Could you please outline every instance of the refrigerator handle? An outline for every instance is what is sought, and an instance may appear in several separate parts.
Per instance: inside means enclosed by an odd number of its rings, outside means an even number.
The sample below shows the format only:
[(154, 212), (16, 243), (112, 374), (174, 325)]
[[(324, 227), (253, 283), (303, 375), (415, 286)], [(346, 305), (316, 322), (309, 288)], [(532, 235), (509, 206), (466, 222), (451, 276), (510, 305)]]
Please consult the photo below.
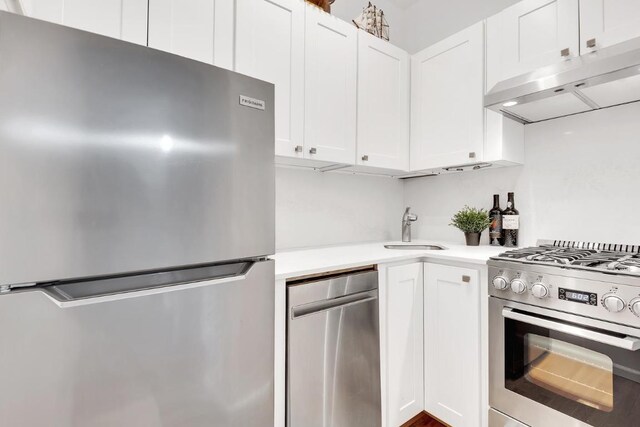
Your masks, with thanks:
[(50, 301), (60, 308), (71, 308), (130, 299), (187, 290), (205, 287), (209, 287), (246, 280), (255, 264), (254, 262), (247, 270), (240, 274), (232, 276), (208, 280), (204, 280), (186, 283), (149, 288), (138, 290), (104, 295), (92, 297), (80, 298), (71, 300), (61, 301), (45, 290), (42, 291)]

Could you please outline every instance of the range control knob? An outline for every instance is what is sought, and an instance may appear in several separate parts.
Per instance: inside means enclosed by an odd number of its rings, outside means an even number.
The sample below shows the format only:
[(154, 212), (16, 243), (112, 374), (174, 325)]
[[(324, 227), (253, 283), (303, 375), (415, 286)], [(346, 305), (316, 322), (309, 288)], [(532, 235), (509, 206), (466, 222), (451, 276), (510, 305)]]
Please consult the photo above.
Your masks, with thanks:
[(609, 312), (616, 313), (620, 312), (624, 310), (626, 304), (624, 300), (617, 296), (613, 294), (608, 294), (603, 297), (602, 302), (603, 305)]
[(525, 282), (521, 279), (515, 279), (511, 281), (511, 289), (514, 293), (518, 294), (522, 294), (523, 293), (527, 290), (527, 286)]
[(629, 307), (632, 313), (637, 316), (640, 317), (640, 298), (635, 298), (629, 303)]
[(506, 278), (502, 276), (497, 276), (493, 278), (492, 283), (494, 287), (495, 288), (499, 290), (506, 290), (509, 286), (509, 284)]
[(545, 298), (549, 295), (549, 291), (546, 285), (541, 282), (537, 282), (532, 285), (531, 291), (533, 295), (537, 298)]

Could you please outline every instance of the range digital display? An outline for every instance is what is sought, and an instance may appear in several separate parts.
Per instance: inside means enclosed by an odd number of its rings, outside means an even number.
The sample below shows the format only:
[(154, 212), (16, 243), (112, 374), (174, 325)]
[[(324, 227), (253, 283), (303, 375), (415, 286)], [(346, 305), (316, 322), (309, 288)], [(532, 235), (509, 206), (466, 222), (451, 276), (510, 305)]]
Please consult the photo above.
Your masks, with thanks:
[(563, 288), (559, 288), (559, 299), (591, 305), (597, 305), (597, 294), (595, 293), (586, 292), (567, 289)]

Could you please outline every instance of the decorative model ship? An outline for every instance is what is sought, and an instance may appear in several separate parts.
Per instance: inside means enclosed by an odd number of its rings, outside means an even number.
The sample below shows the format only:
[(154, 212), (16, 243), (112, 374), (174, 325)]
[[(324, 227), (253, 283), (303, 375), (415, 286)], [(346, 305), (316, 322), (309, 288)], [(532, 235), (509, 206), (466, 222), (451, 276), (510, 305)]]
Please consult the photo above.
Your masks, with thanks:
[(389, 41), (389, 26), (387, 22), (383, 11), (370, 3), (364, 8), (362, 13), (352, 21), (356, 26), (379, 38)]

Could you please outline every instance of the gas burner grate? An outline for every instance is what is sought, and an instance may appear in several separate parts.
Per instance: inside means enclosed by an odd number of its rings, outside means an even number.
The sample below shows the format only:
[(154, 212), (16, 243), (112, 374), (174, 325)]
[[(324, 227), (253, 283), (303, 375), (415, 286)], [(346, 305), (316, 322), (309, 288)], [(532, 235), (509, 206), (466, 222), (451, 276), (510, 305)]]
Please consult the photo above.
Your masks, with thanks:
[(537, 242), (539, 246), (548, 246), (578, 249), (591, 249), (599, 251), (614, 252), (620, 252), (640, 254), (640, 245), (615, 244), (605, 243), (586, 242), (576, 241), (552, 240), (541, 240)]
[(580, 260), (580, 259), (594, 255), (597, 251), (593, 250), (577, 249), (553, 249), (545, 252), (527, 257), (526, 259), (530, 261), (535, 261), (548, 262), (569, 265), (576, 261)]
[[(561, 242), (555, 241), (550, 244), (546, 240), (541, 246), (511, 250), (500, 255), (495, 259), (500, 259), (533, 264), (556, 265), (560, 267), (628, 274), (640, 275), (640, 247), (628, 245), (607, 245), (579, 242)], [(615, 250), (604, 249), (609, 247), (617, 249)]]

